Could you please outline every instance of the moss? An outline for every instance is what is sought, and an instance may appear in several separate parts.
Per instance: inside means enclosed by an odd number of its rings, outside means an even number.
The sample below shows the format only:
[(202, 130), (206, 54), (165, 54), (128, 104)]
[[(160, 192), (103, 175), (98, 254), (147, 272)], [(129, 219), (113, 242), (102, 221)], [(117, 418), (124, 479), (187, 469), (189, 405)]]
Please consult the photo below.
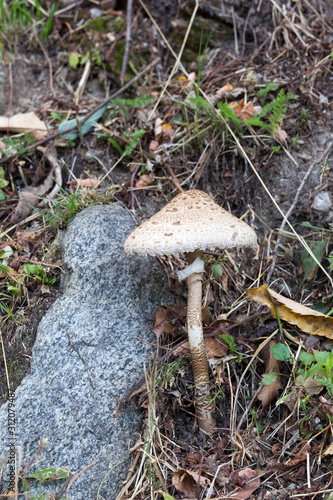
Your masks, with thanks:
[(102, 33), (113, 33), (118, 34), (125, 25), (125, 19), (119, 16), (114, 18), (110, 18), (109, 16), (101, 16), (101, 17), (93, 19), (88, 23), (87, 28), (95, 32)]

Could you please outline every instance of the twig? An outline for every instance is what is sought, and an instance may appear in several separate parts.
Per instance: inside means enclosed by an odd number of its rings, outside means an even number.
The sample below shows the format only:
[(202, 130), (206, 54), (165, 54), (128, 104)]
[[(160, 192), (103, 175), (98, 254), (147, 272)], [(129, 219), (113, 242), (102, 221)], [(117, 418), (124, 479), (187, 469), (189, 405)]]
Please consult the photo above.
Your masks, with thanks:
[(49, 75), (50, 87), (52, 94), (53, 98), (57, 99), (56, 98), (56, 95), (53, 84), (53, 70), (52, 63), (48, 55), (46, 50), (38, 36), (36, 35), (38, 34), (35, 35), (38, 43), (46, 59), (49, 67)]
[(39, 447), (27, 464), (19, 473), (20, 476), (23, 476), (33, 463), (41, 452), (45, 446), (47, 442), (47, 439), (45, 439), (40, 442)]
[(98, 458), (94, 458), (94, 459), (90, 464), (80, 471), (73, 476), (66, 490), (66, 495), (67, 495), (69, 490), (76, 479), (83, 473), (88, 469), (94, 466), (97, 459)]
[[(85, 116), (80, 121), (81, 126), (93, 115), (99, 110), (111, 101), (116, 98), (129, 88), (135, 83), (145, 74), (151, 70), (160, 60), (160, 58), (157, 58), (131, 80), (126, 84), (110, 96)], [(58, 137), (73, 131), (77, 129), (77, 124), (70, 128), (65, 131), (59, 132), (46, 137), (32, 145), (27, 147), (24, 152), (25, 153), (28, 151), (33, 150), (37, 147), (45, 144)], [(15, 153), (0, 160), (0, 164), (5, 163), (19, 156), (19, 154)]]
[[(131, 177), (131, 186), (133, 189), (134, 185), (134, 181), (137, 174), (139, 170), (141, 165), (139, 163), (135, 169)], [(131, 210), (134, 211), (135, 198), (135, 194), (133, 190), (131, 193)]]
[(286, 224), (287, 220), (293, 211), (298, 201), (300, 195), (307, 179), (316, 165), (321, 162), (324, 157), (329, 153), (333, 145), (333, 142), (330, 142), (318, 160), (312, 163), (308, 169), (297, 191), (294, 199), (283, 220), (281, 224), (273, 253), (273, 257), (271, 266), (267, 275), (266, 284), (269, 285), (271, 278), (275, 268), (277, 256), (278, 249), (281, 241), (282, 236), (282, 232)]
[(120, 78), (121, 84), (123, 85), (129, 57), (129, 53), (131, 44), (131, 32), (132, 16), (132, 12), (133, 0), (127, 0), (127, 9), (126, 20), (127, 24), (126, 37), (126, 41), (123, 60)]

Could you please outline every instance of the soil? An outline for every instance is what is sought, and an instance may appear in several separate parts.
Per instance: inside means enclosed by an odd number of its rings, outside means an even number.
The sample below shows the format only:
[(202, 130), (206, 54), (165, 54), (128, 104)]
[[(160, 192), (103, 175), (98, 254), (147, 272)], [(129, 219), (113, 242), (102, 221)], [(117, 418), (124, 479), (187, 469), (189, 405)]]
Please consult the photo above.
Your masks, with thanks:
[[(221, 205), (254, 226), (261, 242), (258, 261), (247, 255), (211, 252), (206, 254), (207, 279), (205, 283), (206, 336), (231, 331), (236, 345), (230, 359), (219, 358), (211, 372), (222, 396), (217, 401), (217, 427), (212, 440), (194, 432), (193, 382), (189, 364), (177, 366), (169, 379), (169, 368), (163, 368), (155, 410), (163, 422), (170, 470), (198, 471), (204, 480), (216, 476), (215, 493), (230, 498), (291, 498), (293, 493), (325, 498), (321, 490), (332, 490), (329, 455), (322, 458), (322, 451), (328, 447), (332, 414), (321, 406), (318, 394), (310, 395), (306, 412), (300, 405), (292, 409), (274, 405), (291, 372), (288, 363), (280, 364), (282, 386), (266, 405), (255, 397), (268, 364), (254, 355), (260, 343), (280, 327), (266, 310), (240, 298), (247, 288), (265, 283), (295, 301), (328, 313), (333, 306), (331, 281), (333, 213), (332, 204), (332, 104), (333, 100), (332, 71), (333, 6), (331, 1), (257, 2), (236, 0), (200, 2), (181, 60), (188, 73), (193, 72), (199, 87), (212, 102), (221, 88), (228, 84), (233, 87), (218, 100), (239, 112), (239, 123), (228, 121), (230, 128), (217, 124), (214, 115), (199, 102), (190, 79), (176, 71), (162, 97), (162, 93), (175, 61), (160, 29), (175, 52), (179, 52), (197, 2), (184, 1), (136, 2), (132, 14), (132, 38), (129, 60), (123, 82), (121, 76), (126, 30), (126, 2), (59, 2), (64, 12), (55, 15), (50, 34), (42, 40), (42, 30), (28, 27), (14, 29), (3, 21), (4, 39), (0, 69), (0, 115), (10, 115), (33, 111), (48, 124), (49, 132), (56, 133), (61, 119), (87, 114), (159, 56), (159, 62), (120, 96), (131, 100), (144, 93), (161, 99), (157, 111), (153, 111), (154, 102), (141, 107), (117, 102), (87, 135), (69, 142), (57, 137), (44, 143), (61, 168), (61, 189), (57, 204), (38, 205), (45, 218), (36, 213), (21, 220), (16, 209), (22, 188), (41, 186), (50, 172), (51, 160), (32, 145), (29, 151), (20, 151), (12, 139), (11, 151), (4, 150), (5, 131), (0, 146), (6, 185), (0, 207), (2, 222), (1, 248), (11, 247), (12, 253), (5, 263), (11, 267), (10, 273), (3, 271), (1, 282), (3, 355), (0, 359), (0, 404), (6, 400), (8, 390), (5, 357), (11, 386), (14, 390), (29, 371), (32, 349), (40, 320), (61, 292), (61, 260), (59, 237), (75, 214), (89, 204), (121, 201), (141, 221), (157, 212), (181, 187), (206, 191)], [(241, 114), (244, 102), (268, 107), (282, 89), (285, 95), (297, 94), (274, 111), (281, 114), (277, 124), (260, 128), (240, 122), (254, 116)], [(330, 338), (307, 335), (289, 323), (277, 335), (296, 355), (299, 340), (312, 352), (332, 350)], [(172, 326), (158, 341), (167, 346), (182, 341), (186, 334), (185, 317), (175, 315), (170, 319)], [(178, 304), (186, 303), (186, 289), (175, 280), (174, 268), (181, 263), (180, 259), (162, 259)], [(167, 480), (174, 485), (168, 492), (178, 498), (199, 496), (201, 487), (188, 478), (187, 486), (173, 477)], [(86, 187), (78, 190), (78, 196), (69, 191), (68, 181), (105, 178), (95, 191)], [(293, 230), (312, 247), (321, 265), (304, 265), (304, 246)], [(93, 62), (88, 80), (79, 101), (74, 98), (88, 57)], [(232, 402), (240, 382), (238, 430), (229, 428), (233, 418)], [(235, 476), (240, 470), (253, 476), (256, 489), (246, 489), (245, 480)], [(27, 274), (26, 263), (40, 266), (46, 272), (43, 278)], [(307, 454), (311, 453), (312, 481), (310, 487), (306, 466)], [(134, 145), (128, 156), (120, 158), (119, 149), (124, 150), (134, 139)], [(138, 397), (132, 401), (149, 411), (147, 399)], [(243, 381), (241, 376), (253, 355), (256, 359)], [(213, 274), (214, 263), (224, 269), (220, 279)], [(143, 174), (150, 176), (151, 184), (140, 186)], [(166, 128), (156, 135), (157, 117)], [(147, 479), (141, 498), (151, 495)], [(260, 97), (260, 92), (273, 83), (277, 86)], [(278, 206), (288, 217), (290, 225), (284, 224)], [(8, 285), (20, 289), (8, 298)], [(189, 106), (189, 96), (196, 100), (197, 110)], [(326, 206), (318, 206), (318, 194), (326, 200)], [(258, 470), (263, 469), (266, 479), (259, 479)], [(135, 143), (135, 132), (144, 131)], [(22, 136), (26, 147), (32, 140)], [(318, 433), (319, 439), (304, 438)], [(234, 489), (240, 496), (229, 496)], [(247, 418), (241, 422), (246, 407)], [(289, 423), (279, 426), (291, 416)]]

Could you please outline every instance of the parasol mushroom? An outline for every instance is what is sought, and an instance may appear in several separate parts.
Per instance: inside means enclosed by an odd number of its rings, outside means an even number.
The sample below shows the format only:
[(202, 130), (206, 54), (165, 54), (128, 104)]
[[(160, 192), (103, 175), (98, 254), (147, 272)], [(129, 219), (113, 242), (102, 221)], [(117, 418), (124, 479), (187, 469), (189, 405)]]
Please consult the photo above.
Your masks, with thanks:
[(177, 273), (180, 280), (186, 279), (188, 287), (187, 318), (188, 335), (195, 386), (195, 405), (199, 428), (206, 434), (210, 434), (215, 424), (213, 416), (214, 406), (210, 396), (208, 367), (207, 356), (203, 337), (202, 318), (202, 284), (204, 268), (203, 250), (207, 250), (251, 247), (256, 248), (257, 240), (254, 230), (215, 203), (206, 193), (198, 190), (190, 190), (178, 195), (157, 213), (132, 232), (127, 239), (124, 246), (126, 252), (131, 254), (135, 253), (143, 255), (174, 255), (178, 253), (188, 252), (188, 267), (184, 270)]

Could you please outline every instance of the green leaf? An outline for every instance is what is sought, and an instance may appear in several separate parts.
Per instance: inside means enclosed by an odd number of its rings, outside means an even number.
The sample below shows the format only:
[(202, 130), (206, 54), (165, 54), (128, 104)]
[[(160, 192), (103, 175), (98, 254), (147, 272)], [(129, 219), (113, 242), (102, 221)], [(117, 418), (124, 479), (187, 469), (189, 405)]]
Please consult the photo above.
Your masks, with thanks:
[(287, 361), (291, 358), (291, 354), (289, 349), (286, 345), (281, 343), (277, 343), (270, 348), (272, 354), (275, 359), (279, 361)]
[(306, 366), (309, 366), (311, 363), (315, 361), (314, 355), (310, 353), (303, 351), (302, 350), (299, 356), (299, 360)]
[[(94, 124), (104, 113), (107, 107), (105, 106), (99, 110), (95, 113), (83, 124), (81, 129), (82, 135), (86, 135), (92, 128)], [(58, 128), (58, 132), (62, 133), (71, 128), (77, 124), (77, 119), (72, 119), (61, 123)], [(64, 138), (73, 141), (79, 136), (79, 132), (74, 131), (66, 135), (64, 133)], [(80, 117), (80, 121), (83, 120), (83, 117)]]
[(128, 145), (125, 149), (123, 155), (124, 156), (129, 156), (133, 151), (139, 142), (141, 137), (145, 134), (145, 130), (137, 130), (133, 132), (132, 136)]
[[(314, 270), (316, 268), (317, 264), (313, 258), (308, 252), (307, 250), (303, 250), (300, 261), (304, 271), (304, 275), (302, 283), (303, 285), (307, 281), (311, 274)], [(324, 240), (316, 242), (312, 242), (310, 246), (312, 252), (317, 259), (320, 264), (323, 257), (324, 250), (326, 246), (328, 240), (324, 238)]]
[(327, 351), (319, 351), (321, 352), (316, 352), (314, 355), (316, 362), (321, 365), (326, 365), (327, 360), (330, 355), (331, 354)]
[(264, 375), (262, 379), (261, 384), (266, 386), (270, 385), (276, 381), (277, 379), (277, 374), (275, 373), (269, 373)]
[(8, 180), (7, 182), (4, 178), (4, 174), (5, 175), (3, 167), (0, 167), (0, 189), (6, 187), (8, 184)]
[(76, 52), (72, 52), (69, 56), (69, 63), (71, 67), (71, 68), (75, 69), (78, 66), (81, 56), (80, 54)]
[(90, 52), (88, 52), (83, 56), (81, 58), (80, 64), (83, 65), (86, 63), (90, 56)]
[(212, 267), (213, 277), (216, 281), (220, 280), (221, 276), (222, 276), (223, 270), (221, 264), (217, 263), (214, 263)]
[(171, 495), (160, 490), (161, 491), (156, 492), (159, 493), (163, 496), (164, 500), (175, 500), (175, 498)]
[(2, 190), (1, 188), (0, 190), (0, 201), (3, 201), (5, 199), (5, 195), (3, 191)]
[(58, 468), (48, 468), (25, 475), (25, 478), (34, 479), (43, 481), (50, 480), (56, 480), (63, 479), (67, 478), (69, 474), (68, 469), (67, 467), (60, 467)]
[(112, 138), (108, 138), (108, 141), (112, 144), (114, 148), (118, 150), (118, 151), (122, 156), (123, 152), (122, 149), (118, 143)]

